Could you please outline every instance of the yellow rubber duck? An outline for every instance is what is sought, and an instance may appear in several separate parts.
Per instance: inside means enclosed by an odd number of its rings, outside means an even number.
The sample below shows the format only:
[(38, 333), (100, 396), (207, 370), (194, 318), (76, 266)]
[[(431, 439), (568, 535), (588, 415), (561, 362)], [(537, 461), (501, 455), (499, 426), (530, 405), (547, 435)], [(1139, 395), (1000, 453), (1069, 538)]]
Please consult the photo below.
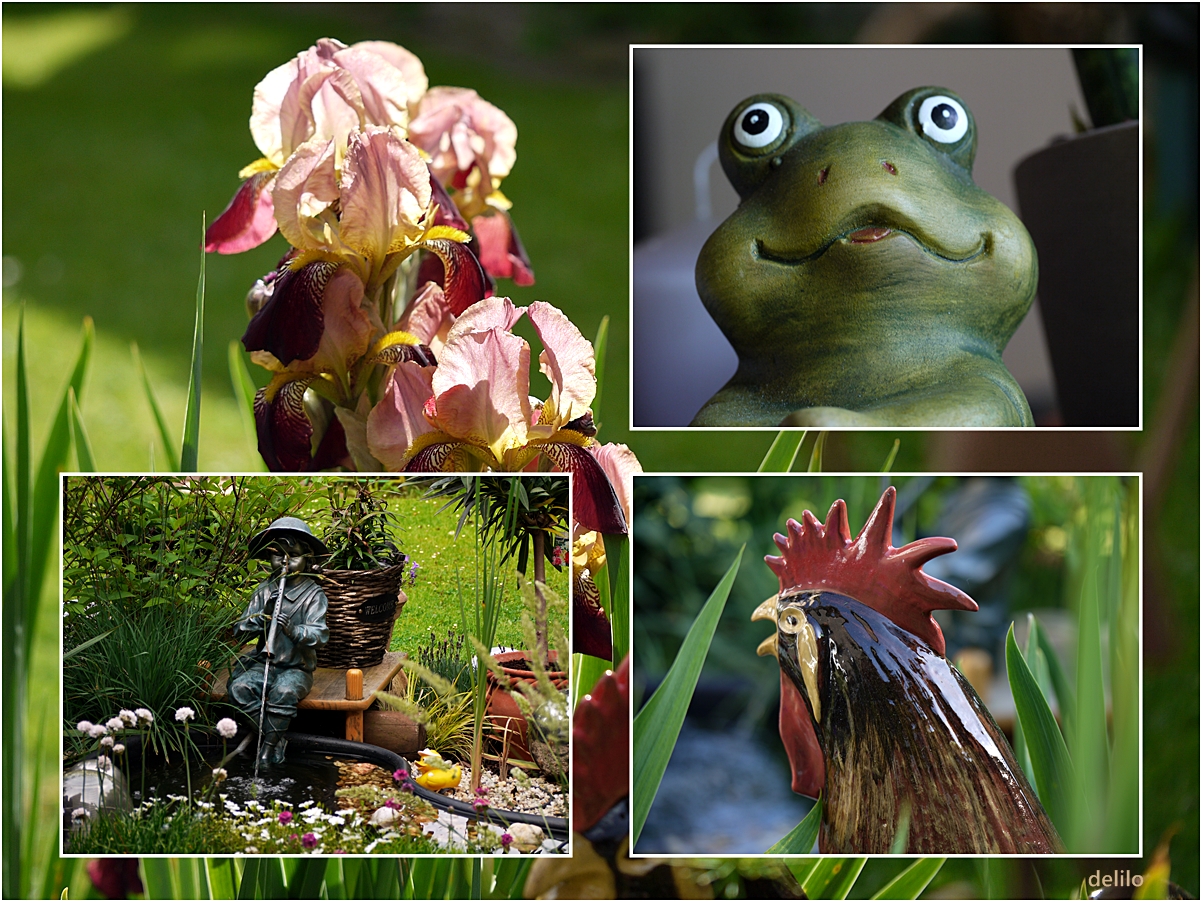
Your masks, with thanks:
[(416, 783), (425, 788), (434, 791), (456, 788), (459, 784), (462, 776), (462, 770), (459, 764), (451, 764), (442, 758), (439, 753), (431, 749), (425, 749), (420, 752), (420, 758), (416, 765), (419, 773), (414, 779)]

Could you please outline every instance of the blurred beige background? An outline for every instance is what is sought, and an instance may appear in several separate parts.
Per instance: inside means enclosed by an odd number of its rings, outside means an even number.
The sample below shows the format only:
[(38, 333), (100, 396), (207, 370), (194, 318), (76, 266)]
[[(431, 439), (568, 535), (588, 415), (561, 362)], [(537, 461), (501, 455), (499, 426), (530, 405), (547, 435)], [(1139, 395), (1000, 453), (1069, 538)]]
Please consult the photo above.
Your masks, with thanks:
[[(734, 210), (738, 198), (714, 159), (705, 182), (710, 194), (711, 217), (698, 222), (694, 170), (698, 156), (715, 141), (728, 112), (747, 95), (773, 91), (794, 98), (825, 124), (874, 119), (896, 96), (916, 86), (935, 85), (949, 88), (966, 101), (978, 125), (978, 148), (973, 174), (978, 185), (1017, 211), (1011, 174), (1016, 163), (1060, 135), (1072, 132), (1072, 113), (1087, 117), (1068, 49), (1031, 47), (966, 49), (929, 47), (907, 48), (846, 47), (754, 48), (634, 48), (634, 217), (637, 241), (634, 257), (634, 427), (686, 425), (696, 411), (733, 373), (736, 358), (697, 298), (691, 275), (697, 251), (716, 225)], [(1036, 414), (1055, 412), (1054, 385), (1037, 309), (1033, 307), (1003, 355), (1005, 362), (1023, 388)]]

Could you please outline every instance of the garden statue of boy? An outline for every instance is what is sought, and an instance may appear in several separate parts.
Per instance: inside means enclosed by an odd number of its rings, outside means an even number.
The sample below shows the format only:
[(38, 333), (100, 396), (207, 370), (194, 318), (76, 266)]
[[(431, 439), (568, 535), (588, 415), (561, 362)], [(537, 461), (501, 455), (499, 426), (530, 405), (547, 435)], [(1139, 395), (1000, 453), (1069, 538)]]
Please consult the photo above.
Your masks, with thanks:
[[(284, 735), (297, 711), (297, 704), (311, 691), (316, 663), (316, 649), (328, 641), (326, 619), (328, 598), (314, 579), (304, 574), (314, 556), (329, 554), (325, 546), (298, 517), (282, 517), (251, 539), (248, 550), (252, 557), (271, 560), (274, 575), (258, 586), (241, 620), (235, 626), (236, 633), (259, 641), (253, 650), (237, 659), (232, 669), (228, 696), (258, 725), (262, 716), (259, 759), (262, 764), (281, 764), (285, 749)], [(271, 627), (277, 601), (280, 597), (283, 579), (282, 604), (273, 636)]]

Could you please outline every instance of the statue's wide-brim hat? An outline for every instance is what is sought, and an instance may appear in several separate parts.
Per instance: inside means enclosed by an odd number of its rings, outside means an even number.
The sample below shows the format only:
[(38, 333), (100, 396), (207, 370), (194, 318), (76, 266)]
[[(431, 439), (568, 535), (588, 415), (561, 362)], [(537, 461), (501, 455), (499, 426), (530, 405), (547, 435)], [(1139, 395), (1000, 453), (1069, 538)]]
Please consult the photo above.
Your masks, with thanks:
[(282, 517), (272, 522), (268, 527), (252, 537), (249, 543), (249, 553), (251, 557), (266, 557), (265, 553), (274, 540), (289, 539), (305, 544), (314, 555), (329, 555), (328, 549), (312, 532), (305, 522), (295, 517)]

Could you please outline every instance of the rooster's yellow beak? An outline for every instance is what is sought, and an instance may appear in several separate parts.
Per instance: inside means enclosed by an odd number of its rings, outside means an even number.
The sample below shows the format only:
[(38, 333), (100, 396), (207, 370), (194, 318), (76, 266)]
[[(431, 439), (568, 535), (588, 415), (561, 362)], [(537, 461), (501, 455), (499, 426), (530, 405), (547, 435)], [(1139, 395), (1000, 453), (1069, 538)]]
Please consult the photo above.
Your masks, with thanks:
[[(797, 661), (816, 720), (821, 720), (821, 708), (817, 684), (817, 674), (818, 656), (816, 638), (812, 627), (798, 609), (790, 608), (791, 612), (798, 614), (795, 627), (785, 626), (786, 631), (796, 635)], [(778, 603), (779, 595), (774, 595), (763, 602), (756, 608), (751, 617), (751, 621), (770, 620), (780, 629)], [(774, 632), (757, 646), (757, 655), (764, 656), (771, 654), (779, 659), (778, 631)]]

